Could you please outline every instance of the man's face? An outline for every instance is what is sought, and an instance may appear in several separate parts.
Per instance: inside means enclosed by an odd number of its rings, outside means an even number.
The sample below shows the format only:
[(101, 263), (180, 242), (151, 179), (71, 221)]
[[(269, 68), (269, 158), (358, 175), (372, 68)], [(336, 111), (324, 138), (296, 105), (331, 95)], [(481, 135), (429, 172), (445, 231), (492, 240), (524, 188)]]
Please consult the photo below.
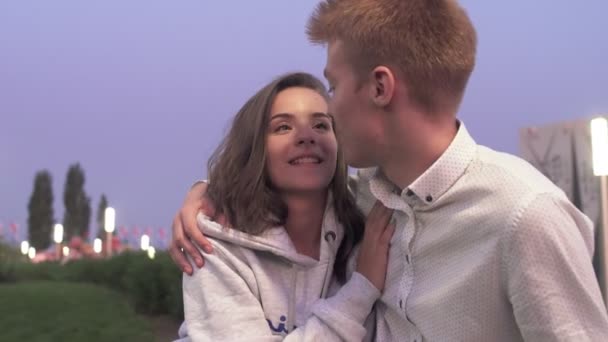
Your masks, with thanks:
[(344, 152), (345, 159), (348, 165), (358, 168), (376, 166), (377, 146), (379, 130), (379, 114), (372, 105), (370, 98), (370, 85), (364, 80), (359, 80), (352, 65), (348, 61), (343, 44), (339, 40), (328, 44), (327, 62), (324, 74), (329, 83), (331, 98), (329, 102), (329, 111), (335, 118), (339, 141)]

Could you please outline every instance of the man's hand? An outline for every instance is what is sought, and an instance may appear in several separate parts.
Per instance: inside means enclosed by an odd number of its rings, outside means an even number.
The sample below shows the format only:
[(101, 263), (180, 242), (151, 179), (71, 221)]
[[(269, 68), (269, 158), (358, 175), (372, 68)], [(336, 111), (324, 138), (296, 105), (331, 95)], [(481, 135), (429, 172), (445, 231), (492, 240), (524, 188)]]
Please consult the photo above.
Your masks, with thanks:
[(196, 217), (200, 210), (207, 216), (211, 218), (215, 217), (216, 211), (214, 206), (205, 196), (207, 188), (207, 184), (203, 182), (199, 182), (193, 186), (187, 195), (181, 208), (178, 212), (173, 220), (172, 227), (172, 240), (169, 248), (169, 252), (173, 260), (181, 270), (191, 276), (193, 272), (192, 266), (186, 257), (186, 254), (191, 257), (194, 261), (197, 267), (201, 268), (204, 264), (204, 258), (195, 245), (199, 246), (207, 253), (211, 253), (213, 249), (211, 243), (207, 240), (198, 227)]

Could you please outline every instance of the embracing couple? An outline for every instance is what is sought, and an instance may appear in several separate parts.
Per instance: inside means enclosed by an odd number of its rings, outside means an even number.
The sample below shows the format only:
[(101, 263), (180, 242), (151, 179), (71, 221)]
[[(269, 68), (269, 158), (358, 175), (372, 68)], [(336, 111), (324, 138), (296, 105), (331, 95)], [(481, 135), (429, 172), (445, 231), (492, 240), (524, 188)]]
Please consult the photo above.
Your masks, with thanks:
[[(605, 341), (608, 335), (608, 317), (592, 267), (594, 234), (592, 222), (571, 204), (564, 193), (525, 161), (477, 144), (457, 115), (476, 56), (476, 32), (467, 14), (455, 0), (323, 0), (309, 19), (307, 33), (311, 42), (327, 46), (326, 77), (330, 87), (306, 72), (279, 76), (252, 96), (234, 117), (230, 131), (209, 161), (208, 181), (194, 184), (173, 223), (172, 258), (186, 274), (183, 279), (185, 318), (179, 332), (181, 340), (208, 341), (341, 341)], [(347, 165), (360, 170), (349, 177)]]

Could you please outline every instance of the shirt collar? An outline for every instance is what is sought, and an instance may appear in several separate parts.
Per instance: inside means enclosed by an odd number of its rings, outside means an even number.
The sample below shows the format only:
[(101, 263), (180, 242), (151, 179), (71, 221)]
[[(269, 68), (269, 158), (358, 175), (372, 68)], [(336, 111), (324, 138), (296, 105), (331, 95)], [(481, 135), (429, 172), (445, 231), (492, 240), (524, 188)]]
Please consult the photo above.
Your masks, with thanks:
[(382, 201), (385, 206), (395, 209), (400, 209), (404, 205), (403, 200), (409, 203), (415, 198), (428, 205), (435, 202), (453, 186), (456, 182), (464, 173), (475, 156), (477, 145), (466, 129), (464, 123), (458, 122), (459, 127), (456, 136), (441, 156), (420, 176), (409, 186), (402, 191), (392, 184), (383, 174), (378, 168), (372, 168), (361, 170), (361, 176), (370, 180), (370, 189), (373, 195), (378, 199)]
[(418, 197), (427, 203), (432, 203), (436, 201), (451, 188), (464, 173), (475, 156), (477, 145), (466, 129), (463, 123), (459, 123), (458, 131), (452, 142), (446, 150), (435, 163), (413, 182), (405, 191), (410, 190)]

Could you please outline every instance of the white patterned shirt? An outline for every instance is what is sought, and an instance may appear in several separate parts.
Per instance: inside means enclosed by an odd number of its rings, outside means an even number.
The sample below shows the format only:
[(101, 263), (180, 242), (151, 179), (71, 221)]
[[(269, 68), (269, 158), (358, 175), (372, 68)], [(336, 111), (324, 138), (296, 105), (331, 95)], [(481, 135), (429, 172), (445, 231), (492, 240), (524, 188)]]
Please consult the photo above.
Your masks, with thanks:
[(447, 150), (432, 166), (405, 190), (396, 189), (377, 169), (360, 170), (356, 187), (358, 203), (367, 213), (377, 198), (387, 207), (395, 209), (397, 228), (391, 242), (386, 284), (382, 297), (376, 304), (376, 341), (608, 341), (608, 318), (592, 265), (594, 239), (592, 222), (571, 204), (564, 193), (528, 163), (514, 156), (498, 152), (476, 144), (461, 123), (457, 135)]

